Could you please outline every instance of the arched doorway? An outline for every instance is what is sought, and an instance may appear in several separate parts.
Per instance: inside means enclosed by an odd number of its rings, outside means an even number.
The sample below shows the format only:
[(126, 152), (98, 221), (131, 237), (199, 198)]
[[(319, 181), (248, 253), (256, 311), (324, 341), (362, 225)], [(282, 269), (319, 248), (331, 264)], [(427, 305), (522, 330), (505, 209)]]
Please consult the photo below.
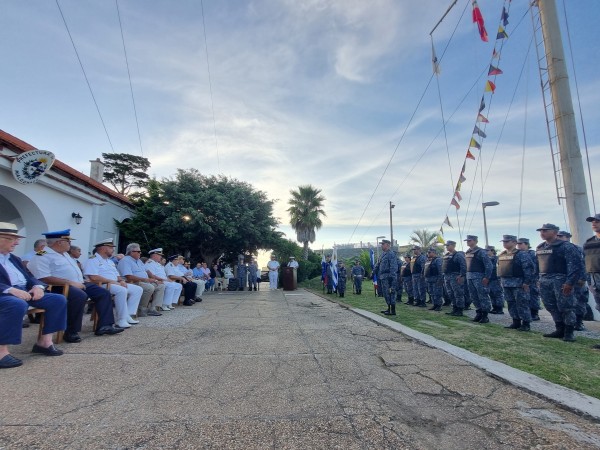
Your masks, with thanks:
[(47, 231), (47, 223), (45, 218), (36, 204), (27, 196), (15, 189), (5, 186), (0, 186), (0, 221), (14, 223), (19, 229), (19, 233), (27, 237), (17, 246), (16, 253), (20, 255), (32, 250), (34, 241), (40, 237), (43, 232)]

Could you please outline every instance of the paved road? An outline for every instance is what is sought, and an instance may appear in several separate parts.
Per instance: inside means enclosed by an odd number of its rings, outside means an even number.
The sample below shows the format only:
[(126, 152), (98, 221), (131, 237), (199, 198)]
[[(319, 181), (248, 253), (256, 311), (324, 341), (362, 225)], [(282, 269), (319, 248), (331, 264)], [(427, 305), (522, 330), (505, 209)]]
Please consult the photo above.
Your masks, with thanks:
[(600, 448), (600, 424), (582, 418), (488, 376), (459, 359), (420, 344), (307, 292), (264, 291), (208, 294), (202, 304), (178, 309), (159, 318), (142, 318), (142, 324), (117, 336), (96, 338), (85, 331), (83, 343), (63, 345), (67, 353), (59, 359), (27, 354), (36, 334), (34, 329), (25, 330), (25, 343), (14, 351), (25, 359), (24, 367), (0, 372), (0, 448), (56, 449), (211, 448), (294, 448), (495, 449), (542, 448), (563, 449)]

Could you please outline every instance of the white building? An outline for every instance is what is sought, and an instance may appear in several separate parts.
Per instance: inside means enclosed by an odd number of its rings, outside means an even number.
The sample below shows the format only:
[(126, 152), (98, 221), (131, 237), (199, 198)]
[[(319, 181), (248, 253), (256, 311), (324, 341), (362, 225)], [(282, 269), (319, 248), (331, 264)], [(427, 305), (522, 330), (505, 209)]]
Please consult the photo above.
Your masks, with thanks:
[[(92, 178), (81, 173), (57, 159), (51, 169), (32, 184), (21, 184), (14, 178), (12, 171), (12, 163), (15, 158), (25, 152), (36, 150), (33, 146), (5, 132), (0, 129), (0, 222), (14, 222), (20, 229), (19, 233), (26, 236), (15, 250), (16, 255), (21, 255), (33, 249), (33, 242), (42, 237), (41, 232), (59, 230), (70, 228), (72, 237), (76, 239), (75, 244), (82, 248), (83, 260), (94, 243), (102, 239), (113, 238), (119, 244), (119, 231), (114, 220), (121, 222), (133, 216), (133, 205), (126, 197), (101, 184), (103, 164), (98, 161), (92, 161)], [(81, 216), (80, 224), (76, 223), (75, 215)]]

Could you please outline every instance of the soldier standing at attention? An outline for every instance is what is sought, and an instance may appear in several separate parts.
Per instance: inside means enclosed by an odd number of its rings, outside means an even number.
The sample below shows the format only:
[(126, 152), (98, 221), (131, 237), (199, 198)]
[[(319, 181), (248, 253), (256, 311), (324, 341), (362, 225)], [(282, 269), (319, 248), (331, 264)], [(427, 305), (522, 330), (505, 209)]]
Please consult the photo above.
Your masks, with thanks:
[[(583, 264), (583, 271), (580, 279), (574, 287), (574, 293), (576, 301), (575, 306), (575, 312), (576, 318), (575, 331), (587, 331), (583, 323), (583, 319), (586, 313), (589, 296), (589, 290), (586, 283), (588, 280), (588, 275), (585, 271), (585, 264)], [(569, 242), (572, 236), (569, 232), (560, 230), (557, 234), (557, 238), (564, 241)], [(582, 259), (584, 259), (584, 253), (583, 248), (578, 245), (572, 244), (577, 248), (581, 255)]]
[(512, 319), (512, 324), (504, 328), (512, 329), (516, 329), (520, 331), (530, 331), (531, 314), (528, 293), (533, 282), (535, 271), (533, 262), (527, 252), (517, 249), (517, 240), (516, 236), (510, 235), (504, 235), (502, 241), (505, 250), (501, 252), (498, 258), (497, 274), (500, 278), (505, 297), (507, 302), (509, 313)]
[(347, 277), (347, 271), (345, 267), (344, 262), (340, 260), (338, 264), (338, 280), (337, 291), (340, 298), (343, 298), (345, 294)]
[(536, 247), (536, 253), (538, 261), (540, 277), (540, 290), (543, 303), (546, 308), (551, 314), (556, 326), (556, 332), (544, 334), (544, 337), (561, 338), (565, 341), (570, 342), (575, 341), (574, 328), (576, 322), (575, 309), (574, 285), (579, 281), (581, 274), (583, 261), (579, 252), (573, 244), (561, 240), (556, 237), (560, 227), (553, 224), (545, 224), (537, 230), (544, 241)]
[(465, 306), (464, 291), (464, 286), (466, 275), (466, 263), (464, 253), (456, 250), (456, 241), (448, 240), (445, 245), (447, 248), (447, 253), (443, 256), (442, 267), (442, 271), (446, 290), (451, 299), (453, 310), (447, 314), (453, 316), (463, 316), (463, 310)]
[(466, 241), (469, 248), (465, 253), (467, 274), (467, 282), (470, 298), (476, 307), (476, 315), (472, 321), (482, 323), (489, 323), (488, 313), (491, 309), (491, 302), (488, 290), (488, 286), (493, 266), (485, 250), (478, 246), (478, 237), (473, 235), (467, 235)]
[(414, 296), (412, 283), (411, 266), (411, 255), (404, 255), (404, 263), (401, 269), (401, 273), (402, 281), (404, 289), (407, 293), (408, 298), (407, 305), (414, 305)]
[[(583, 247), (585, 256), (585, 267), (586, 271), (590, 276), (590, 289), (595, 300), (596, 304), (596, 309), (600, 312), (600, 214), (595, 214), (595, 216), (586, 218), (586, 221), (590, 222), (592, 230), (595, 234), (585, 242)], [(593, 348), (600, 350), (600, 345), (594, 345)]]
[(503, 310), (504, 304), (504, 293), (497, 274), (497, 264), (498, 258), (496, 255), (496, 250), (494, 246), (486, 246), (487, 255), (489, 256), (493, 266), (493, 268), (489, 284), (488, 286), (492, 307), (490, 314), (504, 314)]
[(381, 285), (384, 298), (388, 307), (387, 310), (381, 311), (384, 315), (396, 315), (395, 291), (394, 293), (397, 269), (397, 258), (395, 252), (390, 249), (391, 242), (385, 239), (381, 241), (382, 245), (382, 254), (377, 265), (378, 265), (378, 281)]
[(541, 307), (539, 285), (539, 271), (536, 253), (535, 250), (531, 249), (529, 238), (519, 238), (517, 241), (517, 248), (522, 251), (526, 251), (532, 260), (534, 265), (534, 278), (529, 290), (529, 298), (532, 321), (539, 321), (539, 311)]
[(423, 271), (427, 258), (422, 252), (420, 246), (416, 245), (413, 248), (413, 257), (411, 261), (411, 272), (413, 288), (413, 294), (416, 300), (415, 306), (422, 307), (426, 307), (426, 283), (423, 275)]
[(354, 283), (355, 289), (356, 294), (360, 295), (362, 290), (362, 282), (365, 275), (365, 268), (361, 265), (359, 260), (355, 260), (355, 264), (351, 270), (351, 275)]
[(427, 254), (428, 259), (424, 266), (423, 274), (427, 284), (427, 289), (433, 304), (428, 310), (441, 311), (443, 300), (443, 288), (442, 261), (438, 256), (435, 248), (429, 248)]

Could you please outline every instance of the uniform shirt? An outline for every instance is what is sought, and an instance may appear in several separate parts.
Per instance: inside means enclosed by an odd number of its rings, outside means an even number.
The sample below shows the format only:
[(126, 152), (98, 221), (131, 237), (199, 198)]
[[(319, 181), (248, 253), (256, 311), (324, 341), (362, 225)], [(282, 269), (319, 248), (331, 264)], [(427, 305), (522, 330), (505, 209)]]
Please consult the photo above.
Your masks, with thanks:
[(387, 250), (382, 253), (379, 263), (378, 278), (393, 278), (396, 276), (398, 269), (398, 261), (395, 253), (391, 250)]
[[(30, 262), (33, 258), (38, 252), (34, 250), (32, 250), (24, 255), (21, 259), (23, 261)], [(43, 249), (42, 251), (44, 251)]]
[(119, 273), (113, 261), (109, 258), (105, 259), (100, 254), (96, 254), (94, 258), (91, 258), (87, 260), (84, 266), (84, 273), (86, 276), (93, 275), (91, 276), (97, 275), (111, 280), (118, 281), (119, 277)]
[(167, 279), (168, 278), (164, 267), (158, 262), (151, 259), (148, 259), (145, 265), (146, 270), (153, 274), (155, 276), (163, 279)]
[(353, 266), (351, 270), (351, 274), (354, 276), (363, 276), (364, 278), (365, 273), (365, 269), (361, 265), (355, 266), (357, 265)]
[(180, 266), (175, 266), (171, 261), (164, 266), (164, 268), (167, 276), (171, 276), (182, 277), (182, 272), (177, 268)]
[(120, 275), (124, 277), (128, 275), (132, 275), (141, 278), (148, 278), (145, 265), (140, 259), (136, 259), (129, 255), (127, 255), (119, 261), (117, 268)]
[(28, 262), (28, 268), (33, 274), (38, 279), (49, 277), (56, 277), (65, 279), (76, 282), (83, 283), (83, 276), (76, 262), (67, 252), (59, 253), (48, 247), (45, 248), (46, 253), (42, 255), (36, 255)]
[(293, 260), (293, 261), (288, 262), (288, 267), (298, 268), (299, 267), (299, 263), (297, 261)]
[(279, 262), (278, 261), (270, 260), (267, 264), (268, 269), (271, 270), (278, 270), (280, 266)]

